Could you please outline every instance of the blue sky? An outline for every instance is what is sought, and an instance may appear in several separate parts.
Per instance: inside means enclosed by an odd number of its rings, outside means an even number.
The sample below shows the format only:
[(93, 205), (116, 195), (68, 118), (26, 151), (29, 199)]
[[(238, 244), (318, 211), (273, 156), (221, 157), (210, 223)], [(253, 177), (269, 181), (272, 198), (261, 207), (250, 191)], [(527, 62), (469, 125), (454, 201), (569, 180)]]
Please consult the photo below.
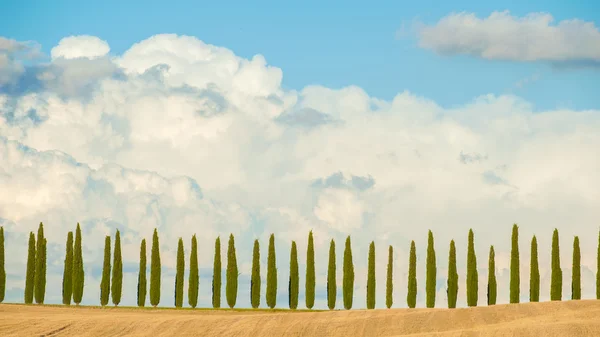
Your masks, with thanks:
[[(600, 107), (600, 95), (594, 94), (600, 86), (599, 72), (587, 69), (561, 71), (547, 64), (484, 60), (466, 56), (442, 56), (418, 47), (414, 34), (409, 33), (415, 19), (431, 25), (449, 13), (467, 11), (484, 18), (494, 11), (509, 10), (512, 15), (521, 16), (534, 12), (548, 12), (558, 21), (576, 18), (598, 24), (600, 20), (600, 4), (593, 1), (415, 1), (305, 1), (294, 3), (275, 1), (228, 1), (208, 2), (186, 1), (104, 1), (100, 2), (7, 0), (0, 3), (0, 12), (4, 13), (0, 28), (3, 36), (19, 40), (36, 40), (47, 53), (64, 36), (85, 34), (97, 36), (109, 43), (112, 53), (121, 53), (135, 43), (157, 33), (171, 33), (193, 35), (208, 43), (229, 48), (242, 57), (250, 57), (256, 54), (264, 55), (268, 63), (281, 68), (284, 74), (283, 87), (299, 89), (309, 84), (318, 84), (333, 88), (356, 84), (375, 97), (388, 99), (405, 90), (427, 97), (446, 107), (462, 104), (479, 95), (514, 93), (535, 104), (536, 109), (560, 108), (587, 109)], [(536, 81), (519, 88), (515, 83), (536, 76)], [(399, 39), (397, 33), (404, 26), (409, 32)]]

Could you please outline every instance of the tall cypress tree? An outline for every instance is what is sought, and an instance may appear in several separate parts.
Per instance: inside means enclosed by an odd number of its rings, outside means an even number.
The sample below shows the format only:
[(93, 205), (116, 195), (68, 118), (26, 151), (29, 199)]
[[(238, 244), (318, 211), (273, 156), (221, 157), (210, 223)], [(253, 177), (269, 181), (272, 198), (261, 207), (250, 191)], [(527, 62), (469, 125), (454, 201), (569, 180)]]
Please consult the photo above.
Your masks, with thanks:
[(333, 238), (330, 243), (329, 256), (328, 270), (327, 279), (327, 299), (328, 307), (331, 311), (335, 308), (336, 302), (337, 289), (336, 282), (336, 266), (335, 247), (335, 243)]
[(350, 235), (346, 240), (345, 245), (343, 265), (343, 294), (344, 307), (347, 311), (352, 308), (353, 301), (354, 279), (355, 278), (351, 247)]
[(111, 240), (110, 236), (106, 236), (105, 239), (104, 256), (102, 276), (100, 286), (100, 302), (101, 306), (105, 306), (108, 304), (110, 291), (110, 282), (111, 264), (110, 260), (111, 256)]
[(560, 265), (559, 237), (558, 231), (556, 228), (553, 233), (552, 242), (552, 248), (551, 275), (551, 301), (560, 301), (562, 298), (562, 271)]
[(140, 259), (138, 279), (137, 296), (137, 304), (140, 308), (145, 306), (146, 298), (147, 285), (146, 274), (146, 240), (142, 239), (140, 247)]
[(253, 253), (252, 271), (251, 278), (251, 287), (250, 291), (251, 297), (251, 304), (252, 308), (257, 309), (260, 305), (260, 292), (261, 288), (260, 267), (260, 252), (259, 243), (256, 238), (254, 242)]
[(518, 238), (518, 228), (517, 224), (514, 224), (512, 230), (512, 241), (510, 270), (510, 303), (519, 303), (520, 293), (520, 274)]
[(596, 299), (600, 299), (600, 230), (599, 232), (598, 240), (597, 255), (597, 264), (596, 283)]
[(477, 306), (478, 296), (478, 276), (476, 256), (474, 246), (474, 235), (472, 229), (470, 229), (468, 239), (468, 247), (467, 270), (467, 303), (469, 307)]
[(25, 304), (29, 304), (33, 303), (34, 293), (35, 272), (36, 266), (36, 245), (34, 233), (30, 231), (28, 250), (27, 266), (26, 275), (26, 279), (24, 295), (24, 300)]
[(306, 307), (311, 310), (314, 305), (316, 281), (315, 276), (315, 268), (313, 235), (312, 230), (309, 233), (307, 251), (306, 269), (305, 292), (305, 297)]
[(226, 296), (227, 302), (230, 308), (232, 308), (235, 306), (237, 298), (238, 278), (238, 270), (235, 249), (234, 236), (230, 234), (228, 246), (227, 260), (226, 287)]
[(275, 253), (274, 234), (271, 234), (269, 241), (268, 251), (267, 266), (267, 274), (266, 297), (266, 302), (268, 307), (272, 309), (276, 306), (277, 284), (277, 279), (276, 258)]
[(82, 241), (81, 228), (78, 222), (76, 230), (74, 248), (73, 265), (73, 301), (77, 306), (81, 303), (83, 295), (85, 279), (83, 256), (82, 255)]
[(185, 260), (183, 242), (182, 238), (179, 238), (177, 253), (176, 275), (175, 282), (175, 307), (179, 308), (183, 306), (183, 290), (184, 282)]
[(39, 304), (43, 304), (43, 300), (45, 289), (42, 285), (45, 281), (45, 273), (43, 272), (45, 268), (44, 251), (44, 237), (43, 224), (40, 222), (37, 235), (36, 257), (34, 281), (34, 287), (35, 301)]
[(417, 289), (416, 268), (416, 251), (415, 242), (411, 240), (411, 245), (409, 259), (408, 287), (407, 296), (407, 304), (409, 308), (415, 308), (416, 306)]
[(154, 308), (160, 303), (161, 291), (161, 263), (159, 245), (159, 239), (156, 227), (153, 234), (153, 241), (151, 251), (150, 281), (150, 303)]
[(531, 242), (531, 246), (530, 277), (530, 294), (529, 296), (530, 302), (539, 302), (540, 284), (540, 277), (538, 259), (538, 255), (537, 240), (534, 234)]
[(376, 302), (375, 293), (376, 289), (375, 270), (375, 248), (374, 241), (372, 241), (369, 246), (368, 265), (367, 290), (367, 309), (374, 309)]
[(578, 236), (575, 236), (573, 246), (573, 252), (572, 275), (572, 300), (581, 300), (581, 259), (579, 239)]
[(121, 247), (120, 238), (120, 234), (119, 230), (117, 230), (115, 239), (114, 258), (112, 273), (112, 283), (111, 290), (112, 303), (116, 306), (118, 306), (121, 300), (122, 294), (122, 288), (123, 270)]
[(391, 245), (390, 244), (388, 251), (387, 277), (386, 280), (386, 306), (388, 309), (392, 307), (393, 301), (393, 249)]
[(6, 281), (5, 262), (5, 256), (4, 235), (4, 231), (3, 227), (0, 227), (0, 303), (4, 302), (5, 294)]
[(39, 287), (40, 285), (40, 299), (39, 303), (43, 305), (45, 298), (46, 281), (47, 255), (47, 240), (48, 239), (44, 238), (42, 246), (42, 253), (41, 257), (42, 265), (40, 282)]
[(215, 243), (214, 264), (213, 269), (212, 292), (212, 302), (213, 308), (220, 308), (221, 304), (221, 279), (222, 275), (221, 258), (220, 237), (217, 237)]
[(292, 241), (291, 251), (290, 256), (290, 267), (289, 290), (289, 305), (290, 309), (294, 310), (298, 307), (299, 284), (297, 249), (295, 241)]
[(69, 231), (67, 236), (66, 249), (64, 264), (63, 278), (62, 291), (63, 305), (71, 305), (73, 286), (72, 280), (73, 268), (73, 232)]
[(455, 243), (452, 239), (450, 243), (449, 256), (449, 260), (447, 288), (448, 308), (456, 308), (458, 289), (458, 277), (456, 261), (456, 252)]
[(489, 252), (488, 273), (488, 281), (487, 298), (487, 302), (488, 306), (495, 305), (497, 297), (497, 284), (495, 270), (495, 253), (494, 248), (492, 245)]
[(436, 259), (433, 234), (432, 234), (431, 229), (428, 234), (427, 260), (426, 269), (426, 304), (427, 308), (431, 308), (435, 307), (436, 285), (436, 279), (437, 275), (436, 266)]
[(190, 265), (189, 279), (188, 292), (188, 303), (192, 308), (196, 308), (197, 304), (199, 283), (198, 259), (197, 254), (197, 242), (196, 235), (193, 235), (191, 242)]

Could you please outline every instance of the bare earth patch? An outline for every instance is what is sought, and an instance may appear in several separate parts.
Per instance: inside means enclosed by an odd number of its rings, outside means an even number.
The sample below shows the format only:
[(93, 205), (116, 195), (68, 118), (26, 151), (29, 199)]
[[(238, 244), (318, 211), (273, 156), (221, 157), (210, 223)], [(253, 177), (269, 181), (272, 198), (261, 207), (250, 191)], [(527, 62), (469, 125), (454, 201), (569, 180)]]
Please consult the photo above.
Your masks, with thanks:
[(394, 309), (311, 312), (297, 312), (185, 310), (153, 309), (73, 307), (0, 304), (0, 336), (246, 336), (445, 336), (533, 336), (537, 337), (600, 336), (600, 300), (531, 303), (462, 309)]

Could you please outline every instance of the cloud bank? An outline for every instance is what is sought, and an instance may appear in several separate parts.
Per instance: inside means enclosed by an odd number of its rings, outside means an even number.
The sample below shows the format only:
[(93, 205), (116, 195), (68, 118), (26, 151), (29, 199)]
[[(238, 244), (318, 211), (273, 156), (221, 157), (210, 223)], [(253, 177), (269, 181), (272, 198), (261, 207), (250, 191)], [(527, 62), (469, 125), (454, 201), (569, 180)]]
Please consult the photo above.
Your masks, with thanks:
[(512, 16), (508, 11), (492, 12), (487, 18), (478, 18), (475, 14), (466, 12), (454, 13), (444, 17), (433, 25), (421, 24), (418, 30), (419, 46), (443, 55), (451, 55), (464, 54), (492, 60), (529, 61), (545, 61), (559, 63), (573, 62), (583, 64), (600, 65), (600, 32), (593, 22), (587, 22), (577, 19), (564, 20), (555, 24), (552, 15), (545, 13), (531, 13), (523, 17)]
[[(281, 88), (282, 70), (270, 65), (261, 54), (245, 60), (224, 47), (209, 45), (193, 37), (164, 34), (138, 42), (121, 55), (111, 55), (108, 44), (94, 37), (66, 37), (53, 50), (50, 62), (26, 66), (14, 47), (1, 49), (6, 61), (0, 67), (5, 79), (0, 86), (0, 221), (7, 233), (7, 301), (22, 301), (24, 282), (27, 234), (44, 221), (49, 247), (47, 302), (59, 303), (66, 233), (80, 223), (84, 232), (86, 280), (83, 304), (98, 304), (103, 237), (121, 229), (125, 269), (123, 305), (134, 305), (140, 239), (150, 239), (155, 226), (159, 229), (164, 270), (161, 305), (171, 306), (177, 238), (183, 237), (188, 257), (191, 234), (198, 234), (201, 273), (199, 305), (209, 307), (214, 239), (220, 235), (224, 247), (229, 233), (235, 234), (240, 272), (238, 306), (249, 306), (252, 241), (261, 240), (262, 276), (266, 276), (266, 251), (269, 233), (275, 233), (280, 285), (287, 281), (291, 240), (297, 241), (303, 276), (308, 230), (314, 230), (317, 259), (317, 308), (325, 308), (326, 260), (329, 239), (336, 239), (338, 262), (342, 259), (344, 237), (351, 234), (356, 272), (355, 307), (365, 308), (367, 253), (371, 239), (376, 242), (377, 280), (377, 307), (384, 306), (387, 245), (395, 247), (395, 307), (405, 307), (409, 242), (415, 239), (418, 253), (419, 305), (424, 305), (424, 263), (428, 228), (434, 231), (438, 261), (438, 306), (446, 306), (445, 281), (449, 240), (456, 240), (460, 275), (459, 305), (465, 306), (466, 241), (469, 227), (475, 231), (480, 274), (480, 303), (484, 303), (488, 246), (495, 245), (498, 269), (499, 303), (508, 303), (508, 272), (511, 224), (518, 223), (521, 229), (522, 299), (527, 300), (529, 241), (534, 233), (539, 238), (542, 300), (549, 299), (549, 254), (552, 229), (560, 228), (565, 294), (570, 294), (568, 278), (573, 235), (581, 235), (584, 297), (593, 298), (600, 195), (600, 156), (600, 111), (553, 110), (533, 113), (533, 105), (515, 96), (484, 95), (451, 110), (405, 90), (390, 101), (379, 99), (354, 86), (336, 89), (310, 85), (298, 91)], [(287, 306), (287, 286), (279, 289), (278, 306)]]

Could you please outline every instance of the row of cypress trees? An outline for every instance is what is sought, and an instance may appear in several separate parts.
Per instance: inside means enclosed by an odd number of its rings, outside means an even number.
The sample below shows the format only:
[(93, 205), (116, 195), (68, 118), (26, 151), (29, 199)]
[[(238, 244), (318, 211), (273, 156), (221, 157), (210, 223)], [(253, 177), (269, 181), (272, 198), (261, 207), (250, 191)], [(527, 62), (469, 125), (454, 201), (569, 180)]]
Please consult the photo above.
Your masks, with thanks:
[[(44, 304), (46, 281), (46, 243), (43, 224), (39, 224), (37, 237), (30, 231), (24, 302)], [(84, 285), (81, 230), (78, 223), (73, 241), (73, 232), (68, 232), (67, 239), (62, 288), (63, 304), (69, 305), (72, 301), (78, 305), (82, 300)], [(110, 293), (114, 306), (119, 305), (122, 293), (122, 263), (120, 233), (117, 229), (111, 269), (111, 236), (105, 238), (104, 262), (100, 291), (100, 303), (107, 306)], [(469, 229), (467, 253), (466, 293), (468, 306), (476, 306), (478, 302), (478, 274), (473, 231)], [(239, 275), (236, 256), (234, 237), (230, 234), (228, 244), (225, 288), (227, 305), (232, 308), (236, 305)], [(343, 275), (342, 288), (344, 309), (351, 309), (353, 304), (353, 292), (355, 279), (350, 236), (345, 241), (342, 271)], [(510, 271), (510, 303), (520, 303), (520, 270), (518, 225), (512, 227)], [(150, 275), (150, 304), (155, 307), (160, 303), (160, 290), (161, 268), (158, 232), (155, 228), (152, 241)], [(426, 307), (435, 307), (437, 270), (433, 234), (429, 230), (426, 263)], [(551, 284), (550, 299), (554, 301), (562, 300), (562, 270), (560, 265), (559, 236), (556, 228), (552, 237)], [(270, 234), (267, 263), (266, 305), (270, 308), (276, 307), (277, 283), (277, 273), (274, 235)], [(308, 239), (305, 293), (306, 308), (313, 309), (315, 297), (315, 264), (313, 234), (310, 230)], [(197, 305), (199, 280), (196, 235), (191, 241), (190, 266), (188, 281), (188, 304), (195, 309)], [(459, 275), (456, 266), (456, 246), (452, 239), (449, 252), (447, 286), (448, 308), (456, 308)], [(293, 240), (290, 255), (290, 276), (288, 282), (288, 302), (291, 309), (298, 308), (299, 282), (297, 245)], [(261, 280), (260, 271), (260, 244), (256, 239), (254, 243), (250, 294), (252, 308), (260, 307)], [(540, 281), (537, 238), (533, 236), (531, 246), (529, 301), (539, 302)], [(335, 243), (332, 239), (330, 243), (327, 283), (327, 304), (330, 309), (335, 309), (337, 295)], [(214, 308), (221, 308), (221, 256), (220, 238), (216, 238), (215, 245), (214, 269), (212, 285), (212, 302)], [(180, 237), (178, 244), (175, 286), (175, 307), (182, 307), (185, 267), (183, 241)], [(571, 299), (581, 299), (581, 278), (579, 237), (575, 237), (573, 243), (573, 254), (571, 292)], [(417, 288), (416, 269), (416, 248), (413, 240), (410, 246), (407, 303), (410, 308), (416, 307)], [(140, 247), (140, 262), (137, 291), (138, 297), (137, 306), (145, 306), (147, 289), (146, 270), (146, 241), (142, 240)], [(375, 308), (375, 245), (372, 241), (369, 246), (367, 285), (367, 309)], [(490, 246), (488, 261), (487, 305), (496, 305), (497, 293), (494, 247)], [(393, 303), (393, 247), (388, 248), (388, 262), (386, 286), (386, 307), (390, 308)], [(4, 229), (0, 226), (0, 302), (4, 299), (6, 276), (4, 265)], [(600, 300), (600, 272), (597, 274), (596, 297)], [(600, 270), (600, 238), (599, 234), (598, 255), (598, 270)]]

